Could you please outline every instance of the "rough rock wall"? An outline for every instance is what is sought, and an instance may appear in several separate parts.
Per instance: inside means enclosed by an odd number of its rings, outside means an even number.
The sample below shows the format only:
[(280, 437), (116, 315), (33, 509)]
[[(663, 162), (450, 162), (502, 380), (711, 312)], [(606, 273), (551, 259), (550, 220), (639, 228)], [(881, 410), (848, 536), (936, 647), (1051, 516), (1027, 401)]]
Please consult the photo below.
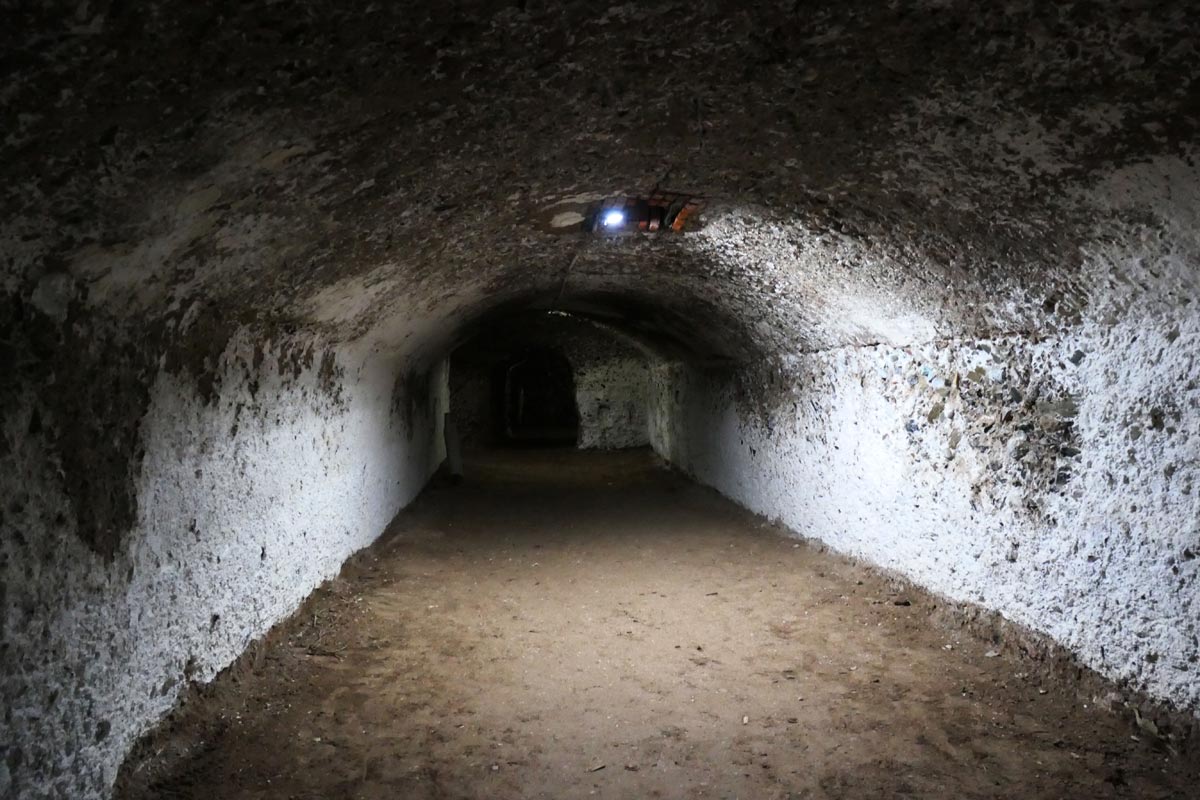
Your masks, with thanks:
[[(317, 0), (294, 10), (266, 0), (211, 4), (158, 0), (143, 4), (10, 4), (0, 29), (5, 75), (0, 105), (14, 125), (0, 146), (0, 288), (28, 300), (42, 316), (16, 316), (17, 348), (0, 305), (0, 362), (3, 420), (5, 607), (11, 611), (21, 570), (70, 575), (81, 558), (105, 580), (139, 537), (123, 538), (148, 512), (143, 464), (155, 461), (139, 434), (162, 366), (211, 403), (227, 389), (212, 365), (239, 323), (259, 325), (280, 339), (301, 330), (393, 350), (440, 352), (462, 324), (508, 301), (597, 314), (709, 358), (780, 364), (774, 383), (708, 393), (711, 419), (771, 420), (792, 387), (802, 391), (792, 413), (816, 426), (836, 400), (805, 387), (810, 371), (846, 395), (832, 359), (840, 346), (945, 341), (946, 357), (968, 363), (969, 338), (1071, 337), (1082, 316), (1134, 336), (1130, 304), (1163, 336), (1176, 326), (1153, 316), (1195, 314), (1197, 260), (1161, 257), (1197, 230), (1197, 16), (1187, 3), (1096, 2), (876, 2), (628, 4), (601, 9), (590, 3), (348, 4)], [(551, 221), (607, 196), (644, 192), (663, 184), (710, 197), (704, 227), (680, 237), (585, 237), (553, 231)], [(1132, 447), (1142, 462), (1111, 467), (1117, 485), (1160, 470), (1171, 482), (1162, 502), (1178, 504), (1188, 445), (1141, 452), (1174, 424), (1163, 404)], [(49, 542), (64, 541), (62, 569), (24, 558), (25, 515), (37, 512)], [(715, 435), (678, 419), (653, 420), (662, 449), (699, 449)], [(183, 352), (154, 344), (191, 310), (216, 321)], [(745, 476), (721, 473), (731, 493), (767, 485), (765, 458), (748, 460)], [(14, 625), (57, 625), (40, 589)], [(117, 336), (98, 349), (80, 308), (112, 319)], [(1087, 240), (1099, 218), (1104, 241), (1129, 243), (1128, 254), (1098, 253)], [(841, 451), (816, 451), (803, 451), (852, 478)], [(758, 453), (783, 453), (787, 439), (748, 436)], [(1134, 406), (1098, 411), (1095, 396), (1077, 412), (1123, 419)], [(1155, 210), (1163, 195), (1191, 205), (1172, 218)], [(296, 439), (320, 437), (326, 423), (315, 411)], [(1049, 478), (1048, 446), (1034, 443), (1038, 479)], [(1119, 455), (1096, 436), (1083, 460)], [(910, 470), (900, 450), (873, 470)], [(0, 769), (31, 769), (9, 748)], [(771, 495), (781, 507), (800, 509), (807, 494), (793, 498)], [(891, 397), (879, 412), (908, 422)], [(25, 721), (20, 742), (45, 731)], [(73, 669), (45, 656), (57, 675)]]
[(740, 503), (840, 550), (900, 573), (956, 601), (974, 603), (1049, 635), (1097, 671), (1192, 713), (1200, 711), (1200, 420), (1200, 320), (1185, 317), (1161, 329), (1129, 322), (1040, 341), (1022, 337), (913, 346), (852, 348), (802, 356), (790, 367), (792, 401), (761, 408), (740, 390), (750, 379), (677, 367), (656, 369), (652, 443), (663, 456)]
[[(1188, 2), (872, 0), (620, 4), (513, 2), (348, 4), (317, 0), (289, 9), (268, 0), (215, 4), (149, 0), (140, 5), (9, 3), (0, 36), (6, 78), (0, 100), (11, 130), (0, 144), (0, 246), (6, 290), (64, 271), (89, 285), (92, 302), (137, 320), (180, 299), (213, 301), (231, 313), (282, 326), (318, 325), (347, 338), (366, 334), (399, 348), (415, 320), (460, 320), (504, 297), (622, 290), (682, 318), (704, 309), (707, 323), (685, 329), (692, 340), (742, 353), (758, 342), (809, 348), (982, 335), (1050, 325), (1071, 317), (1080, 300), (1080, 242), (1098, 212), (1077, 189), (1119, 168), (1192, 147), (1200, 131), (1199, 17)], [(554, 234), (541, 223), (578, 210), (567, 200), (646, 192), (659, 185), (711, 197), (705, 235), (650, 239), (637, 247)]]
[(1081, 250), (1081, 302), (1074, 324), (987, 337), (830, 348), (769, 359), (747, 369), (719, 373), (674, 365), (656, 367), (650, 427), (653, 445), (664, 457), (746, 506), (839, 549), (896, 571), (954, 600), (975, 603), (1048, 635), (1098, 672), (1200, 717), (1200, 354), (1200, 175), (1195, 158), (1167, 158), (1120, 170), (1086, 191), (1090, 202), (1107, 211)]
[(588, 362), (581, 362), (576, 374), (576, 397), (580, 420), (580, 426), (578, 446), (582, 449), (616, 449), (643, 446), (649, 443), (647, 411), (649, 376), (649, 364), (644, 356), (629, 355)]
[(652, 356), (599, 325), (562, 314), (528, 314), (490, 328), (458, 349), (451, 361), (451, 412), (467, 446), (487, 445), (494, 428), (491, 388), (491, 368), (531, 346), (559, 348), (572, 367), (579, 418), (578, 448), (615, 449), (648, 445), (649, 441), (647, 414)]
[(374, 540), (398, 509), (420, 489), (442, 456), (437, 423), (445, 406), (444, 368), (421, 380), (396, 382), (382, 364), (363, 369), (356, 353), (327, 350), (324, 357), (287, 358), (290, 348), (234, 339), (216, 367), (209, 394), (190, 375), (159, 371), (146, 391), (146, 406), (132, 424), (138, 460), (128, 473), (132, 479), (131, 526), (114, 534), (103, 552), (79, 530), (88, 518), (75, 512), (79, 498), (51, 439), (64, 420), (54, 415), (46, 393), (28, 385), (6, 396), (0, 470), (0, 495), (9, 499), (0, 519), (0, 620), (0, 693), (4, 707), (0, 797), (106, 797), (119, 765), (137, 736), (173, 706), (188, 682), (209, 680), (276, 622), (290, 614), (313, 588), (336, 572), (347, 556)]

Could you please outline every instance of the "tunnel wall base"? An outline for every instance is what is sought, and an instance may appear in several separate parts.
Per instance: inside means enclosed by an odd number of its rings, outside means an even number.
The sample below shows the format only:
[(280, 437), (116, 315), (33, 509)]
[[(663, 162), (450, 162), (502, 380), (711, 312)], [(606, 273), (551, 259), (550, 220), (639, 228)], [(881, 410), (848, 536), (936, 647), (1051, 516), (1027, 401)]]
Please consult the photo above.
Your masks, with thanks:
[[(444, 378), (396, 385), (391, 374), (357, 370), (352, 357), (330, 353), (288, 365), (274, 353), (244, 344), (229, 347), (222, 360), (218, 395), (205, 401), (190, 378), (160, 373), (152, 384), (150, 407), (140, 426), (145, 453), (137, 480), (138, 518), (110, 559), (91, 551), (72, 530), (71, 502), (56, 475), (56, 465), (35, 437), (9, 437), (22, 447), (10, 456), (19, 469), (0, 475), (5, 496), (16, 496), (18, 482), (29, 499), (13, 534), (2, 541), (5, 622), (2, 684), (7, 750), (0, 764), (0, 796), (29, 798), (106, 798), (121, 762), (138, 736), (171, 708), (189, 683), (208, 681), (336, 571), (350, 554), (374, 541), (394, 514), (420, 490), (443, 457), (438, 422), (445, 405)], [(31, 394), (7, 420), (24, 429), (39, 400)]]
[(955, 601), (976, 604), (1049, 636), (1099, 673), (1194, 715), (1200, 708), (1197, 619), (1200, 614), (1200, 531), (1196, 527), (1200, 470), (1194, 452), (1200, 437), (1197, 384), (1200, 325), (1192, 318), (1124, 323), (1034, 343), (1021, 337), (938, 346), (856, 348), (805, 356), (792, 365), (791, 396), (757, 404), (753, 378), (708, 374), (676, 366), (658, 368), (651, 428), (655, 449), (672, 463), (754, 511), (776, 519), (797, 532), (889, 569)]

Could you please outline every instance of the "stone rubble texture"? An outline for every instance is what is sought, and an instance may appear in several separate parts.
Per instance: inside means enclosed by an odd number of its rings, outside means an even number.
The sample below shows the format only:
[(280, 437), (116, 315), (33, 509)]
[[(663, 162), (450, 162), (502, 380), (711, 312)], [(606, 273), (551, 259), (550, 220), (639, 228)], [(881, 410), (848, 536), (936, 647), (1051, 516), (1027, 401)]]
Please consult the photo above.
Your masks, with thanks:
[[(622, 331), (651, 353), (650, 437), (660, 453), (741, 503), (953, 598), (999, 612), (1053, 638), (1102, 674), (1194, 715), (1200, 710), (1197, 632), (1197, 301), (1200, 297), (1200, 35), (1188, 2), (783, 2), (410, 4), (113, 2), (0, 4), (0, 209), (0, 620), (0, 796), (103, 798), (129, 745), (169, 709), (187, 682), (208, 680), (379, 532), (439, 462), (448, 350), (481, 321), (524, 309), (560, 309)], [(707, 197), (701, 226), (681, 235), (589, 237), (555, 225), (608, 195), (643, 194), (657, 186)]]

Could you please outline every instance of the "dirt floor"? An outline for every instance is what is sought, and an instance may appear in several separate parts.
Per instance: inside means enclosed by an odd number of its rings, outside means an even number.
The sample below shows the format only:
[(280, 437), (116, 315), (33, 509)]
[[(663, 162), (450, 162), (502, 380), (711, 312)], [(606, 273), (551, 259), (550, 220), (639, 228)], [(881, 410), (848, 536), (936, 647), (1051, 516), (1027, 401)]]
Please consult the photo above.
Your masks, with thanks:
[(371, 550), (364, 552), (257, 651), (203, 689), (126, 764), (120, 796), (136, 798), (660, 798), (1195, 798), (1200, 769), (1091, 703), (1043, 686), (1018, 658), (989, 651), (989, 644), (930, 622), (925, 598), (861, 567), (790, 538), (717, 496), (658, 466), (645, 451), (604, 454), (525, 450), (473, 460), (463, 485), (434, 484)]

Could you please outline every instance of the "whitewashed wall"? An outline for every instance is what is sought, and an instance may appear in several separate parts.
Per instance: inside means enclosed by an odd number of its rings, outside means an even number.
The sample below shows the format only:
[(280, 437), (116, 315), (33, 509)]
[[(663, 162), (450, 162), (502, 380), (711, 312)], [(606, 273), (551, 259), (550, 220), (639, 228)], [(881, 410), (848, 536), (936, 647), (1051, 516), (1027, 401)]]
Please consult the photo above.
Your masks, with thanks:
[(405, 387), (385, 368), (362, 369), (355, 354), (341, 353), (336, 361), (342, 373), (334, 390), (319, 367), (281, 374), (270, 357), (250, 376), (251, 348), (243, 343), (225, 351), (219, 397), (206, 405), (190, 382), (161, 372), (153, 384), (150, 408), (140, 426), (145, 452), (137, 488), (138, 519), (110, 562), (85, 546), (59, 511), (71, 506), (37, 437), (23, 436), (35, 402), (5, 415), (6, 439), (21, 450), (10, 455), (21, 470), (0, 475), (0, 496), (29, 498), (20, 515), (6, 515), (0, 547), (4, 628), (0, 695), (5, 699), (4, 722), (7, 757), (0, 761), (0, 796), (28, 798), (106, 797), (121, 761), (138, 736), (172, 707), (188, 681), (208, 681), (275, 623), (288, 616), (319, 583), (335, 574), (349, 555), (376, 539), (396, 512), (419, 491), (443, 457), (439, 422), (445, 403), (445, 368), (418, 388), (429, 395), (410, 404)]
[(1092, 326), (1038, 343), (1019, 338), (908, 347), (865, 347), (801, 356), (789, 367), (791, 392), (765, 410), (735, 399), (733, 376), (707, 374), (677, 366), (656, 369), (652, 443), (663, 457), (741, 504), (846, 553), (892, 570), (956, 601), (975, 603), (1051, 636), (1095, 670), (1195, 714), (1200, 707), (1200, 320), (1184, 314), (1175, 319), (1141, 318), (1110, 326)]

